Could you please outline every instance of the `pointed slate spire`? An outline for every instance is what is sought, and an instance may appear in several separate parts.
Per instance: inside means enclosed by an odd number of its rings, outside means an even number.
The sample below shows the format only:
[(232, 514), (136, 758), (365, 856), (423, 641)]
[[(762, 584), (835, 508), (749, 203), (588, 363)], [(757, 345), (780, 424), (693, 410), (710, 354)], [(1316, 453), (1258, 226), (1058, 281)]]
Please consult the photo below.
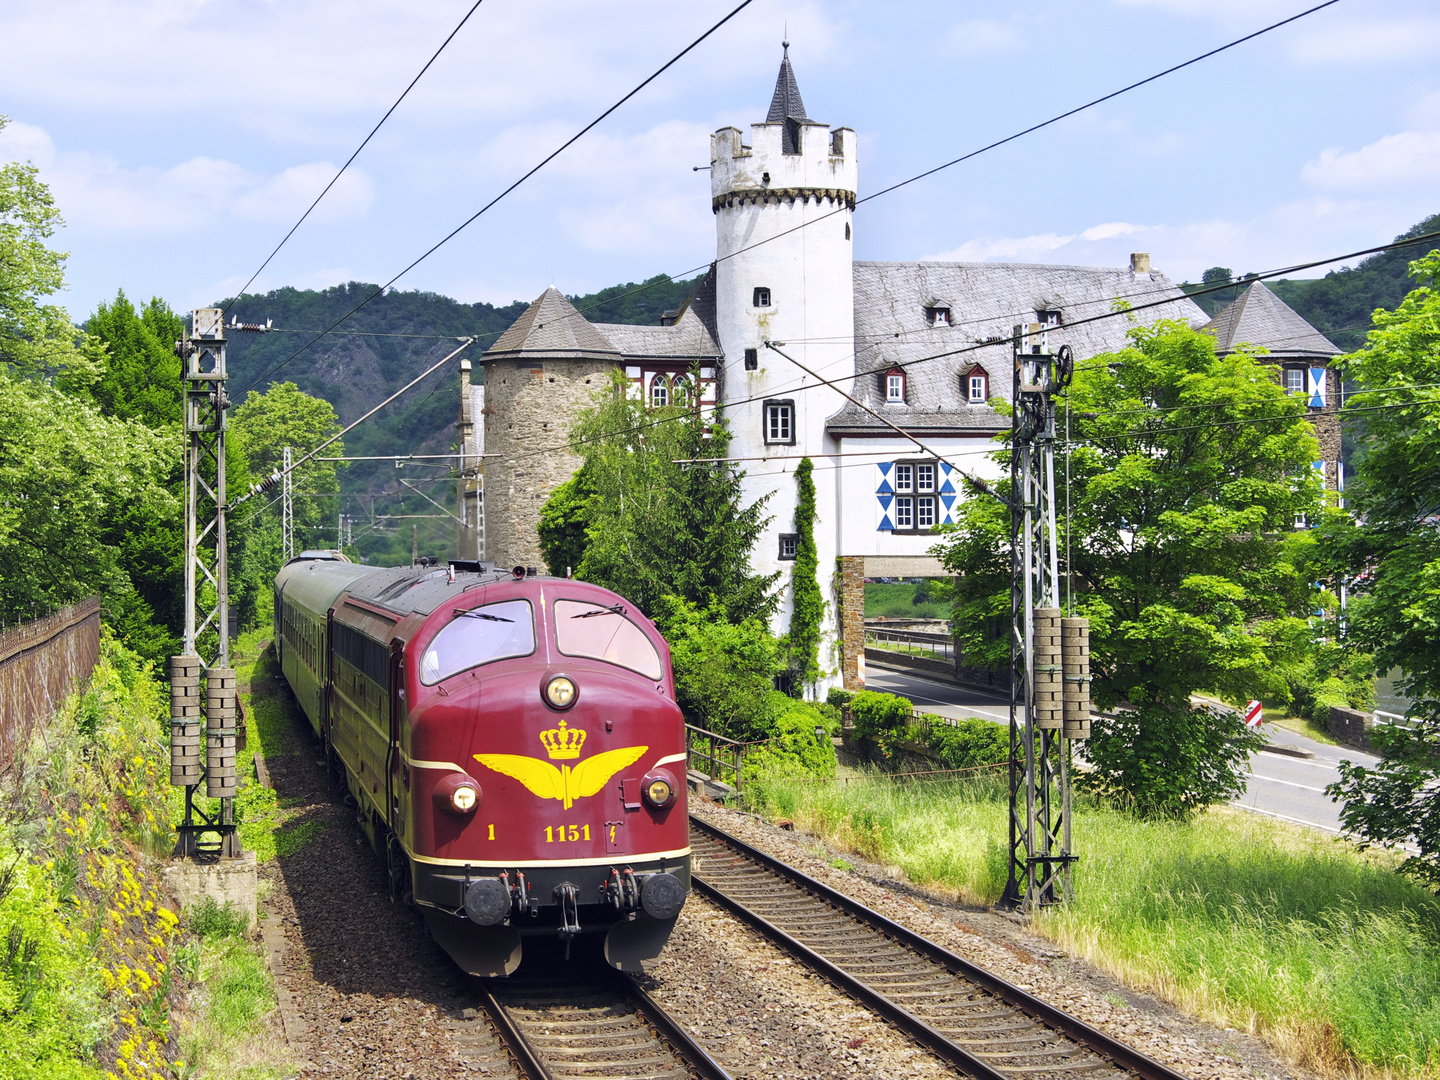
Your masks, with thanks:
[(789, 41), (783, 43), (784, 53), (766, 123), (785, 123), (782, 140), (782, 151), (786, 154), (800, 154), (800, 123), (809, 121), (788, 56)]

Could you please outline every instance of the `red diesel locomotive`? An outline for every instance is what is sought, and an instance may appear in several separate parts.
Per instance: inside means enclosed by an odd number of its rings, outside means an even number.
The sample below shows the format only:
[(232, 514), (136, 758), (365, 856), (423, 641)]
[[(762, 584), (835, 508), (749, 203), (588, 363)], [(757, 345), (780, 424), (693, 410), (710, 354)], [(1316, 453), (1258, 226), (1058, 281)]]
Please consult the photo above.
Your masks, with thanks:
[(660, 953), (690, 888), (683, 721), (675, 699), (668, 647), (651, 622), (618, 595), (590, 584), (465, 563), (377, 569), (351, 563), (328, 552), (307, 552), (283, 566), (275, 582), (276, 639), (282, 672), (358, 806), (357, 820), (388, 867), (393, 899), (420, 907), (437, 942), (469, 973), (509, 975), (519, 965), (525, 936), (605, 933), (604, 956), (614, 967), (631, 971)]

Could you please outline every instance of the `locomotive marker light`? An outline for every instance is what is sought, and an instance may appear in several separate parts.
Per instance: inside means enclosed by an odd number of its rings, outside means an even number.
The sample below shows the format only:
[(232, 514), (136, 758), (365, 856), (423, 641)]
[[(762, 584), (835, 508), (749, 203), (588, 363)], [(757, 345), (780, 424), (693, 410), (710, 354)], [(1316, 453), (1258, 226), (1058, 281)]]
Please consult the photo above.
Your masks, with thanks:
[(561, 675), (551, 679), (545, 684), (544, 695), (545, 699), (550, 706), (557, 709), (567, 709), (572, 706), (577, 698), (578, 692), (574, 682), (566, 676)]

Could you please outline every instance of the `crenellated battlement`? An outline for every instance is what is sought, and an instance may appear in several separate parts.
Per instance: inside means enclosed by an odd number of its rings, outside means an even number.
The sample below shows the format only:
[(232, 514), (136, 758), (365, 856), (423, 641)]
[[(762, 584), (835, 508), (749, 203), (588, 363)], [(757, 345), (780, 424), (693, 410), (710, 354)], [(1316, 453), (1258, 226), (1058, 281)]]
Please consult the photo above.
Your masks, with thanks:
[(723, 206), (773, 200), (828, 199), (854, 206), (858, 175), (855, 150), (855, 133), (850, 128), (831, 129), (824, 124), (806, 121), (795, 125), (799, 153), (784, 153), (786, 125), (783, 121), (752, 124), (749, 145), (744, 143), (741, 131), (734, 127), (721, 128), (711, 136), (712, 207), (717, 211)]

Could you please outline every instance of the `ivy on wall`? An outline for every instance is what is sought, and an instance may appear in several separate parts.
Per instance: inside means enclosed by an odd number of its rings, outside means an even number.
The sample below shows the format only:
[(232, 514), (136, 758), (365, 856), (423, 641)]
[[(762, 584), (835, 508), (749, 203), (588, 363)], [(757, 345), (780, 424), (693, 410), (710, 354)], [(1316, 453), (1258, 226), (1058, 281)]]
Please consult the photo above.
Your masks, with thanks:
[(806, 456), (796, 470), (797, 498), (795, 516), (797, 537), (796, 558), (792, 572), (793, 606), (789, 631), (785, 638), (792, 696), (801, 697), (820, 678), (819, 645), (825, 605), (818, 580), (818, 557), (815, 540), (816, 494), (811, 460)]

